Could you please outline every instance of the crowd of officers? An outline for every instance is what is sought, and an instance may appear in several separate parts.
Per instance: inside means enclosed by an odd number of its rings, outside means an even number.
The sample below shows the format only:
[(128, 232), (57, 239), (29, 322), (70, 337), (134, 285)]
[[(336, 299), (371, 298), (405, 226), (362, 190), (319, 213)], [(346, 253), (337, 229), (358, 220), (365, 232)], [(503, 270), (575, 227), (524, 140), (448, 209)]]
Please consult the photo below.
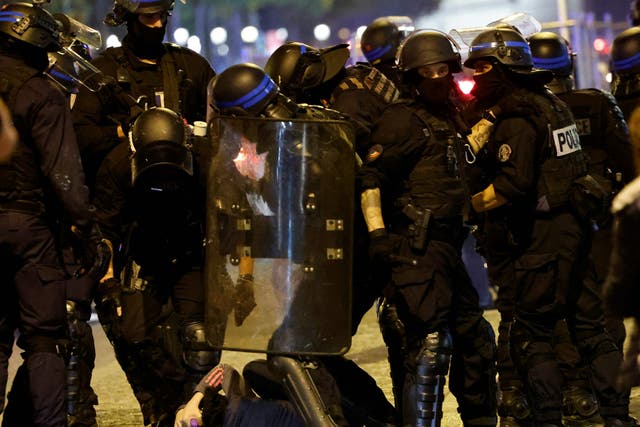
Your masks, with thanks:
[[(269, 57), (264, 69), (252, 64), (236, 64), (218, 75), (206, 60), (191, 50), (163, 42), (173, 0), (117, 1), (105, 21), (110, 26), (127, 25), (122, 47), (107, 49), (91, 60), (93, 83), (72, 75), (74, 86), (55, 86), (48, 54), (62, 50), (59, 21), (38, 4), (10, 3), (0, 8), (0, 260), (0, 403), (4, 426), (95, 426), (97, 398), (90, 385), (95, 353), (89, 320), (92, 303), (141, 409), (145, 425), (367, 425), (440, 426), (446, 377), (464, 426), (638, 426), (629, 413), (630, 388), (639, 379), (634, 361), (626, 364), (624, 381), (617, 381), (625, 335), (623, 316), (638, 316), (635, 249), (639, 193), (634, 163), (639, 152), (640, 112), (634, 113), (640, 93), (640, 27), (632, 27), (617, 36), (612, 49), (613, 95), (597, 89), (575, 89), (572, 52), (567, 40), (550, 32), (523, 35), (516, 27), (499, 24), (474, 37), (464, 64), (455, 40), (438, 30), (407, 31), (409, 20), (390, 17), (376, 19), (362, 35), (362, 50), (368, 61), (350, 66), (347, 44), (320, 49), (298, 42), (286, 42)], [(188, 143), (189, 124), (206, 121), (214, 115), (280, 119), (346, 120), (352, 125), (355, 177), (352, 336), (366, 313), (375, 304), (388, 356), (394, 403), (389, 403), (370, 375), (342, 355), (303, 358), (318, 401), (301, 391), (308, 383), (284, 387), (257, 361), (241, 375), (228, 365), (220, 365), (220, 352), (206, 338), (204, 265), (208, 158), (213, 154)], [(501, 319), (496, 336), (485, 318), (461, 255), (462, 246), (471, 231), (486, 262)], [(222, 273), (216, 279), (231, 283), (237, 325), (242, 323), (256, 305), (252, 270), (241, 263), (237, 279)], [(4, 405), (9, 360), (16, 335), (23, 359)], [(474, 87), (469, 97), (461, 92), (454, 78), (464, 67), (473, 70)]]

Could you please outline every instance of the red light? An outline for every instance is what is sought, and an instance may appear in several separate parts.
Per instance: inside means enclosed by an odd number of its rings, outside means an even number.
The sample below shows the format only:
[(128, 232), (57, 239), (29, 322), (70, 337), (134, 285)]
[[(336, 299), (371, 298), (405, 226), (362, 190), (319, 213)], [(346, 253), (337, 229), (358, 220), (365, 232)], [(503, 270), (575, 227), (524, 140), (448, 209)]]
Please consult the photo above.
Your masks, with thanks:
[(607, 47), (607, 43), (605, 39), (601, 38), (595, 38), (593, 42), (593, 47), (595, 51), (599, 52), (603, 52), (605, 51)]
[(461, 91), (462, 92), (466, 95), (468, 95), (474, 87), (475, 83), (473, 80), (465, 79), (461, 80), (460, 79), (457, 83)]

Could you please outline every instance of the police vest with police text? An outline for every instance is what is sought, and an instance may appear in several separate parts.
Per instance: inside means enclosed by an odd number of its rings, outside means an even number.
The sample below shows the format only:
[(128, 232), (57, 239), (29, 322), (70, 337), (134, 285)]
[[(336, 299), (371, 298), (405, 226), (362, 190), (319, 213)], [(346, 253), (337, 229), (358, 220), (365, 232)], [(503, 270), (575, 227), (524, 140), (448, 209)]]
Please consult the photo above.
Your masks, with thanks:
[(533, 106), (540, 114), (535, 119), (539, 131), (546, 128), (545, 136), (546, 140), (539, 155), (539, 174), (537, 191), (538, 211), (548, 211), (556, 208), (568, 206), (571, 188), (575, 180), (587, 173), (587, 163), (581, 146), (579, 133), (569, 108), (551, 92), (547, 92), (545, 95), (528, 93), (523, 97), (523, 102)]
[[(608, 175), (607, 168), (614, 172), (621, 172), (614, 169), (607, 150), (607, 143), (614, 138), (627, 139), (629, 131), (622, 112), (611, 94), (597, 89), (579, 89), (558, 94), (558, 97), (568, 105), (574, 117), (583, 150), (587, 156), (590, 173), (596, 173), (604, 177)], [(607, 111), (603, 111), (599, 108), (603, 100), (605, 100), (618, 125), (616, 130), (621, 133), (617, 135), (606, 135), (602, 125), (607, 115)]]

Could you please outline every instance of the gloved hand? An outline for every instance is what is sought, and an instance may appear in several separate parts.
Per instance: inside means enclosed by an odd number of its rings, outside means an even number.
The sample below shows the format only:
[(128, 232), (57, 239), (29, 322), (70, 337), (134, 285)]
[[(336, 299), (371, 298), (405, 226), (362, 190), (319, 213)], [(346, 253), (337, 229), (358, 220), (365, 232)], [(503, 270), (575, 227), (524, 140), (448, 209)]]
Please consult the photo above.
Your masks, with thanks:
[(241, 326), (244, 321), (256, 306), (254, 294), (254, 287), (253, 276), (249, 274), (244, 274), (239, 277), (236, 283), (234, 295), (234, 317), (236, 326)]
[(80, 239), (82, 244), (82, 251), (81, 258), (82, 270), (79, 275), (86, 275), (97, 281), (103, 278), (109, 267), (111, 256), (111, 250), (109, 245), (103, 237), (99, 227), (96, 223), (92, 223), (83, 227), (75, 227), (74, 231)]
[(369, 255), (371, 263), (390, 263), (394, 252), (394, 245), (385, 229), (381, 228), (381, 229), (374, 230), (369, 233), (370, 238), (369, 251)]
[(174, 427), (197, 427), (203, 425), (202, 416), (202, 412), (199, 407), (200, 403), (204, 396), (204, 393), (196, 392), (184, 407), (180, 408), (177, 412), (175, 418)]

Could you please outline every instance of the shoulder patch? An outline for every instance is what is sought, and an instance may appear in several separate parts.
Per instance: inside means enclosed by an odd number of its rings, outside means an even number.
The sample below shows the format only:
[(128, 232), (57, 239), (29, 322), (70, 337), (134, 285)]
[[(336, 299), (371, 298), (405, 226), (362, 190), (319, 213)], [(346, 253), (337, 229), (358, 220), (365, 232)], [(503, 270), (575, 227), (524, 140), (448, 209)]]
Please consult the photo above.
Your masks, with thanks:
[(383, 152), (383, 148), (381, 144), (376, 144), (369, 148), (364, 162), (368, 164), (373, 162), (379, 158)]
[(500, 162), (504, 162), (508, 161), (512, 153), (512, 148), (507, 144), (503, 144), (499, 147), (497, 156)]

